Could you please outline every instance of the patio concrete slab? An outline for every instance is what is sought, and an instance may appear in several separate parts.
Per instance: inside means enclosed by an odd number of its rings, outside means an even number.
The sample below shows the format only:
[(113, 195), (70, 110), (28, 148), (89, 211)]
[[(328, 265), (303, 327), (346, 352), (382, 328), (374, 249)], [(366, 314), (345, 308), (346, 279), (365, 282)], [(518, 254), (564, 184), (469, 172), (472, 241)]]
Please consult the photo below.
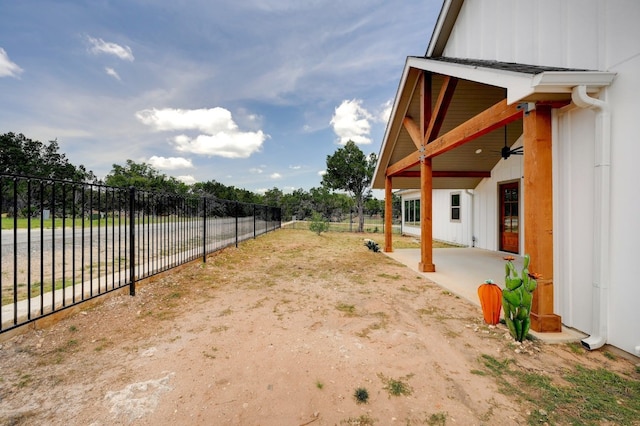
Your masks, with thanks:
[[(389, 257), (401, 263), (450, 292), (480, 307), (480, 302), (477, 295), (477, 287), (489, 279), (504, 289), (505, 265), (504, 256), (510, 254), (475, 248), (437, 248), (432, 250), (436, 272), (419, 272), (418, 267), (420, 260), (420, 249), (397, 249), (390, 253), (383, 253)], [(531, 330), (532, 335), (548, 343), (557, 343), (578, 342), (588, 336), (573, 329), (563, 326), (561, 333), (539, 333)], [(518, 271), (522, 268), (523, 258), (515, 255), (514, 265)]]

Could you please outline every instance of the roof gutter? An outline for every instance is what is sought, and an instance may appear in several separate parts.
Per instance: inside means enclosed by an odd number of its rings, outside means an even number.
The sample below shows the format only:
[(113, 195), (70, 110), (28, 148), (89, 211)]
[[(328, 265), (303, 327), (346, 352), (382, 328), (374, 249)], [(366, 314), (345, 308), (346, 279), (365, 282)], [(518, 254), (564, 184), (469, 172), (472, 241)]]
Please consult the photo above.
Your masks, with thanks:
[(606, 344), (608, 335), (608, 307), (610, 268), (610, 229), (611, 225), (610, 204), (611, 193), (610, 180), (611, 122), (609, 107), (606, 102), (589, 96), (585, 85), (579, 85), (572, 88), (572, 100), (579, 108), (592, 109), (596, 112), (595, 127), (595, 161), (594, 168), (595, 172), (594, 199), (594, 234), (593, 238), (594, 246), (592, 264), (593, 285), (592, 290), (593, 334), (587, 338), (581, 341), (583, 346), (589, 350), (597, 349)]

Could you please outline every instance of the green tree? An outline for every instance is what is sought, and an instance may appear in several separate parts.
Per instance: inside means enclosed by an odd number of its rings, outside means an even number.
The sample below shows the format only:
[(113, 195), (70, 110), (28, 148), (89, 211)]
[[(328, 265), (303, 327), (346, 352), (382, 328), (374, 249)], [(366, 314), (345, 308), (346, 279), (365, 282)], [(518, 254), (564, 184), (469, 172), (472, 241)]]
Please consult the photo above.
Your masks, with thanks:
[(263, 203), (269, 206), (276, 207), (281, 207), (282, 199), (284, 195), (282, 191), (275, 187), (266, 191), (263, 196)]
[(347, 192), (354, 200), (357, 209), (359, 222), (358, 225), (358, 232), (364, 232), (364, 202), (370, 191), (369, 186), (371, 182), (377, 159), (374, 152), (367, 157), (357, 146), (353, 141), (348, 141), (343, 148), (339, 148), (333, 155), (328, 155), (326, 161), (327, 165), (327, 169), (322, 181), (322, 185), (333, 190), (342, 190)]
[(39, 177), (54, 179), (69, 180), (78, 182), (95, 181), (96, 177), (91, 171), (87, 171), (83, 165), (75, 166), (69, 162), (65, 155), (59, 152), (59, 145), (57, 140), (51, 141), (47, 144), (27, 138), (22, 134), (6, 133), (0, 136), (0, 173)]
[(121, 187), (134, 187), (140, 190), (145, 190), (160, 191), (173, 194), (183, 194), (187, 193), (189, 188), (187, 185), (173, 177), (162, 174), (152, 166), (146, 163), (137, 163), (132, 160), (128, 159), (125, 166), (114, 164), (111, 172), (105, 178), (105, 183), (110, 186)]

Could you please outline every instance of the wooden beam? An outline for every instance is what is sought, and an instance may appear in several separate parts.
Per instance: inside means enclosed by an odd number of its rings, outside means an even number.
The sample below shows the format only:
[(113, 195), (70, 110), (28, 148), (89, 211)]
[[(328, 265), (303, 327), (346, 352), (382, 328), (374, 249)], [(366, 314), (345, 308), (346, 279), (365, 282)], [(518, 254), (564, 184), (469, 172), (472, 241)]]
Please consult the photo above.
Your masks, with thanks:
[[(433, 171), (432, 174), (433, 178), (491, 178), (491, 171)], [(420, 171), (404, 171), (393, 176), (395, 177), (420, 177)]]
[(450, 76), (445, 76), (433, 112), (430, 116), (430, 120), (428, 120), (428, 126), (424, 134), (424, 144), (427, 144), (437, 137), (439, 133), (455, 91), (458, 79)]
[(422, 138), (420, 128), (418, 124), (410, 117), (406, 116), (403, 120), (403, 125), (409, 134), (412, 140), (416, 147), (416, 149), (420, 149), (422, 146)]
[(399, 173), (418, 164), (420, 161), (420, 152), (415, 151), (387, 168), (386, 173), (387, 176), (395, 176)]
[(507, 105), (506, 98), (443, 135), (434, 140), (426, 146), (425, 156), (431, 158), (442, 154), (505, 125), (522, 117), (523, 112), (518, 108), (517, 104)]
[(553, 257), (553, 202), (552, 161), (551, 108), (547, 106), (537, 105), (535, 110), (528, 113), (523, 120), (523, 140), (524, 150), (523, 161), (524, 183), (524, 216), (525, 253), (530, 255), (531, 261), (528, 270), (542, 275), (541, 279), (537, 280), (538, 286), (534, 293), (531, 314), (531, 329), (540, 332), (560, 332), (562, 327), (560, 316), (554, 314), (554, 287), (553, 278), (554, 274)]

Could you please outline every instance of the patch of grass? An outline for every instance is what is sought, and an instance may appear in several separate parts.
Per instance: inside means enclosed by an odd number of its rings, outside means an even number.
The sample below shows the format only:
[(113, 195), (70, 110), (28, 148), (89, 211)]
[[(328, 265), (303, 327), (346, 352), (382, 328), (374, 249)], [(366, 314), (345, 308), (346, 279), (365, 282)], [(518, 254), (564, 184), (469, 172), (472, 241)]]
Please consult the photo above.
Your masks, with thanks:
[(79, 345), (79, 341), (75, 339), (71, 339), (62, 345), (62, 346), (58, 347), (56, 351), (59, 353), (63, 353), (70, 352), (76, 349)]
[(608, 359), (612, 360), (616, 360), (617, 359), (616, 355), (609, 351), (604, 350), (603, 355)]
[(398, 280), (402, 277), (398, 274), (391, 275), (386, 273), (382, 273), (377, 275), (378, 277), (387, 279), (392, 280)]
[(372, 331), (386, 328), (388, 319), (388, 315), (383, 312), (377, 312), (372, 315), (380, 318), (380, 321), (375, 322), (368, 326), (358, 333), (356, 334), (358, 337), (367, 338)]
[(220, 313), (220, 316), (227, 316), (232, 314), (233, 312), (231, 308), (230, 307), (224, 310)]
[(444, 426), (446, 425), (447, 413), (439, 412), (438, 413), (434, 413), (427, 417), (424, 422), (428, 425), (433, 426)]
[(99, 352), (107, 348), (108, 347), (113, 345), (113, 342), (112, 342), (105, 338), (103, 338), (99, 340), (99, 344), (93, 349), (97, 352)]
[(471, 369), (473, 370), (469, 371), (473, 374), (481, 376), (485, 376), (488, 374), (484, 371), (475, 369)]
[(356, 315), (356, 310), (354, 305), (344, 303), (340, 303), (336, 305), (336, 309), (346, 314), (347, 316), (351, 317)]
[(316, 380), (315, 385), (318, 389), (323, 389), (324, 385), (324, 383), (322, 381), (318, 380)]
[(410, 374), (399, 379), (395, 379), (384, 376), (381, 372), (378, 376), (384, 384), (384, 389), (386, 389), (391, 396), (399, 396), (403, 395), (408, 396), (413, 392), (413, 388), (405, 381), (414, 376)]
[(354, 397), (355, 399), (358, 404), (363, 404), (368, 402), (369, 395), (367, 389), (362, 387), (358, 387), (354, 392)]
[(25, 374), (21, 375), (17, 384), (18, 389), (19, 388), (22, 388), (28, 386), (33, 380), (32, 376), (28, 374)]
[(421, 308), (416, 311), (419, 315), (432, 315), (436, 313), (437, 309), (434, 307), (428, 307), (424, 308)]
[(372, 418), (368, 415), (364, 414), (356, 418), (351, 418), (351, 417), (347, 419), (341, 420), (340, 424), (342, 425), (355, 426), (371, 426), (375, 424), (375, 419)]
[(570, 342), (566, 344), (566, 345), (572, 353), (578, 354), (582, 354), (585, 353), (584, 349), (581, 344), (580, 344), (576, 342)]
[(71, 325), (69, 328), (70, 333), (71, 332), (75, 332), (79, 330), (78, 329), (75, 325)]
[(577, 365), (574, 369), (564, 373), (561, 378), (567, 385), (557, 384), (550, 376), (540, 373), (533, 373), (518, 367), (509, 359), (499, 360), (489, 355), (481, 355), (481, 361), (488, 370), (487, 374), (494, 376), (498, 383), (501, 393), (522, 399), (532, 406), (528, 420), (531, 425), (544, 424), (634, 424), (640, 416), (640, 381), (621, 377), (617, 374), (602, 368), (598, 369), (591, 369)]

